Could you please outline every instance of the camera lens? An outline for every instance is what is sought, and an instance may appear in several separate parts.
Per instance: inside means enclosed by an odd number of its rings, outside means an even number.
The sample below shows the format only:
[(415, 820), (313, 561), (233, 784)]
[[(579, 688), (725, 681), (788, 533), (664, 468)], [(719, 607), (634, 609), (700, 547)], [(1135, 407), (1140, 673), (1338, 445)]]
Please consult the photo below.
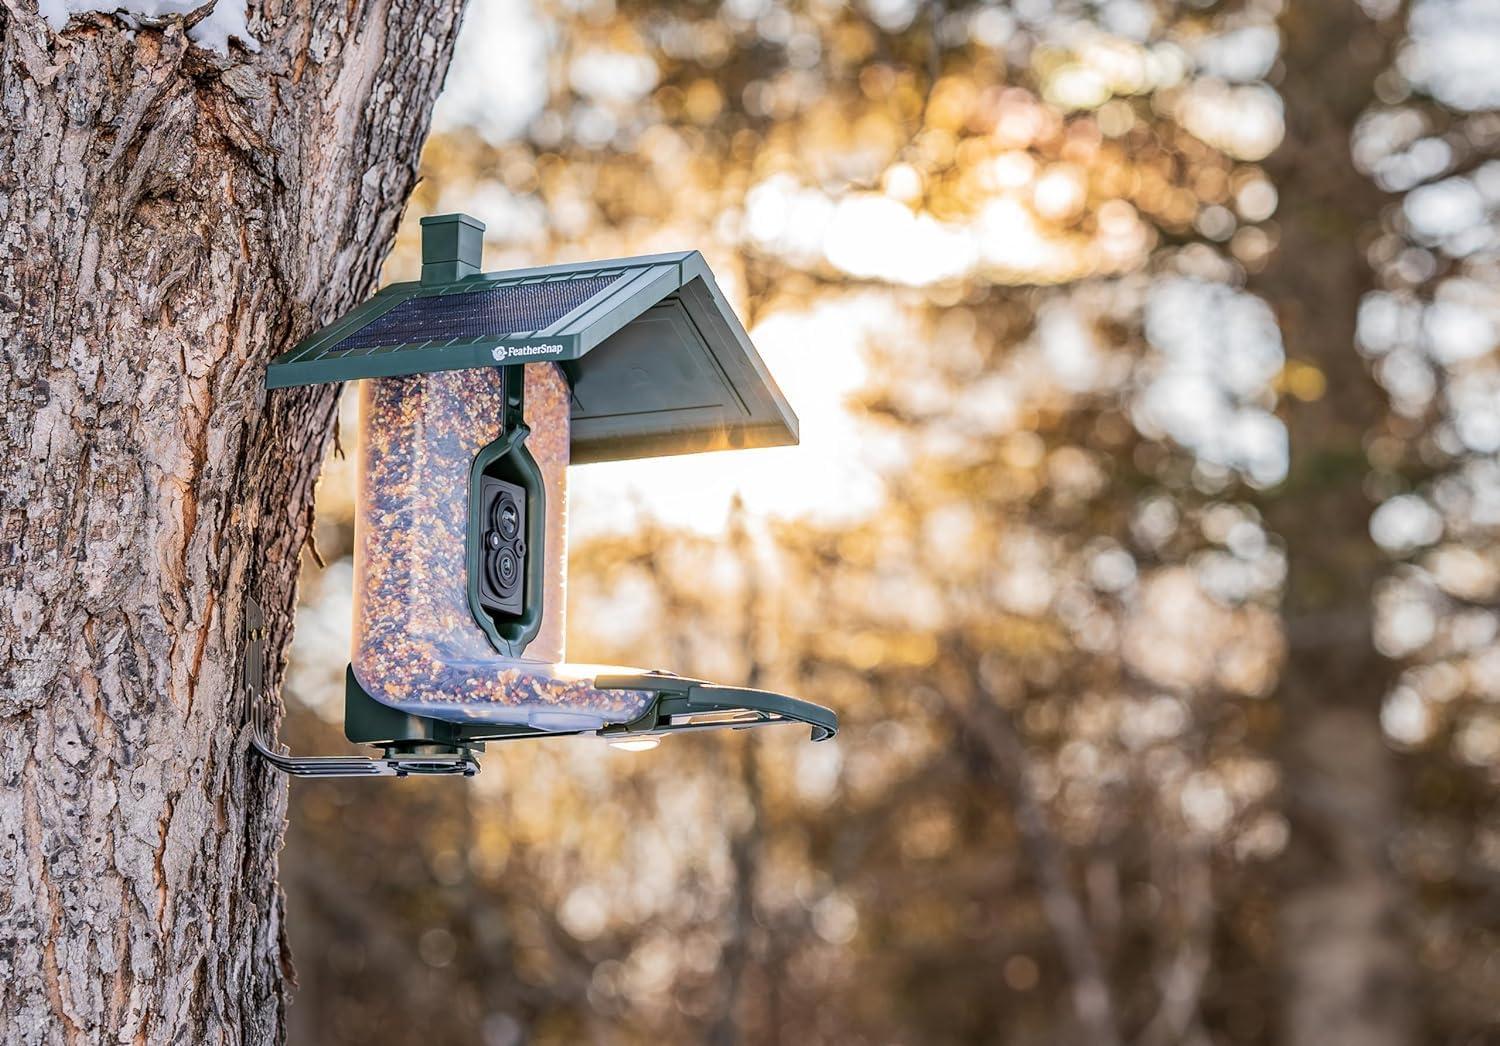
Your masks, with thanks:
[(495, 525), (503, 539), (508, 541), (514, 538), (519, 532), (519, 512), (515, 503), (508, 498), (503, 498), (497, 503), (495, 515), (496, 519)]
[(485, 475), (481, 481), (481, 514), (477, 516), (479, 556), (477, 584), (479, 605), (498, 623), (509, 622), (525, 613), (527, 606), (525, 587), (529, 550), (527, 540), (528, 493), (524, 487), (516, 483)]

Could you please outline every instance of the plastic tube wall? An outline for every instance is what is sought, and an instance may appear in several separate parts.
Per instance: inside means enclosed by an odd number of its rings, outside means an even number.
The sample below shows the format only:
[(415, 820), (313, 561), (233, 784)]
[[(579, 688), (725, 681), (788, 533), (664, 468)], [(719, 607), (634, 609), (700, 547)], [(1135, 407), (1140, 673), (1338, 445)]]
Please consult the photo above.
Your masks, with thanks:
[[(526, 647), (526, 659), (547, 662), (565, 661), (567, 516), (567, 471), (570, 460), (571, 421), (570, 389), (557, 364), (534, 364), (525, 367), (525, 420), (531, 431), (526, 443), (542, 474), (545, 488), (545, 532), (546, 568), (543, 598), (543, 615), (538, 634)], [(500, 371), (491, 371), (498, 378)]]
[(585, 730), (638, 718), (653, 698), (648, 692), (595, 689), (589, 667), (565, 665), (566, 471), (569, 458), (569, 388), (555, 364), (532, 364), (525, 367), (527, 443), (542, 472), (546, 489), (546, 578), (541, 629), (520, 659), (498, 654), (473, 616), (467, 594), (467, 532), (471, 466), (477, 453), (500, 436), (504, 402), (502, 374), (495, 367), (361, 381), (352, 666), (357, 681), (373, 698), (403, 711), (448, 720), (523, 725), (546, 730)]

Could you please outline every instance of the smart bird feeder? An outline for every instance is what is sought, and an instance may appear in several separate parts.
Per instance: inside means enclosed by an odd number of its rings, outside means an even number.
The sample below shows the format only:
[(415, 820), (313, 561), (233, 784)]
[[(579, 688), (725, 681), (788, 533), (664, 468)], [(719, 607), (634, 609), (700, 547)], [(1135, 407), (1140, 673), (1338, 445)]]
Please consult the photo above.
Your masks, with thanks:
[[(475, 754), (486, 742), (564, 735), (599, 735), (625, 747), (649, 747), (664, 733), (792, 722), (810, 725), (814, 741), (834, 736), (838, 718), (826, 708), (770, 692), (714, 684), (661, 671), (567, 663), (564, 646), (568, 464), (797, 443), (797, 421), (697, 251), (493, 273), (480, 273), (484, 226), (465, 214), (423, 218), (421, 280), (390, 286), (272, 362), (266, 375), (268, 388), (365, 379), (361, 384), (352, 661), (346, 673), (346, 737), (384, 750), (382, 757), (297, 757), (279, 752), (259, 714), (254, 745), (275, 766), (298, 777), (477, 773)], [(261, 702), (261, 617), (252, 603), (247, 684), (258, 710)]]

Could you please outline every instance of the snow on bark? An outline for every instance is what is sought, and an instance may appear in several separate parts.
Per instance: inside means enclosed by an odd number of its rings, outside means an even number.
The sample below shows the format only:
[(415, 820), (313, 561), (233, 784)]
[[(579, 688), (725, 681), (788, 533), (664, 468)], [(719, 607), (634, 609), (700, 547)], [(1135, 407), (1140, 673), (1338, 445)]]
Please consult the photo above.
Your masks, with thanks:
[[(38, 0), (38, 12), (55, 31), (62, 31), (72, 16), (91, 12), (115, 15), (133, 30), (142, 24), (151, 25), (172, 17), (186, 18), (205, 6), (202, 0)], [(259, 42), (250, 33), (247, 22), (247, 5), (245, 0), (214, 0), (208, 6), (208, 13), (188, 27), (187, 36), (194, 43), (223, 55), (228, 55), (231, 37), (252, 52), (259, 50)]]

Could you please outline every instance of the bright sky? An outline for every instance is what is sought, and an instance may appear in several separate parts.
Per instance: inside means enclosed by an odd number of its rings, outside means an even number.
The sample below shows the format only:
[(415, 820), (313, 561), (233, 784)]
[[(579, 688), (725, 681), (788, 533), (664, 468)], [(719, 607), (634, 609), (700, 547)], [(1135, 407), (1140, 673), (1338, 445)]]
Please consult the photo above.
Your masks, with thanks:
[(795, 447), (702, 454), (576, 467), (571, 471), (570, 525), (575, 535), (631, 525), (643, 509), (663, 520), (708, 533), (721, 531), (736, 493), (756, 515), (784, 517), (810, 515), (829, 520), (849, 520), (876, 508), (883, 493), (877, 470), (878, 462), (895, 454), (888, 437), (847, 409), (846, 402), (864, 383), (867, 372), (861, 346), (871, 332), (896, 320), (889, 297), (872, 292), (826, 302), (810, 312), (772, 314), (749, 333), (801, 423), (801, 444)]
[[(736, 494), (758, 515), (851, 518), (880, 503), (879, 471), (894, 453), (881, 434), (846, 407), (867, 374), (861, 347), (868, 333), (890, 331), (901, 319), (893, 294), (868, 291), (819, 304), (812, 312), (770, 314), (750, 334), (802, 422), (802, 446), (584, 467), (574, 470), (572, 526), (580, 534), (631, 525), (642, 511), (700, 531), (719, 531)], [(945, 222), (908, 203), (920, 197), (920, 174), (900, 163), (888, 170), (879, 190), (831, 193), (782, 173), (752, 186), (745, 200), (743, 242), (794, 264), (829, 265), (855, 278), (917, 288), (962, 278), (1051, 283), (1136, 269), (1153, 244), (1130, 206), (1105, 204), (1093, 238), (1069, 242), (1047, 235), (1035, 216), (1064, 217), (1083, 203), (1083, 185), (1064, 165), (1040, 170), (1021, 148), (994, 161), (992, 196), (975, 222)], [(1222, 285), (1172, 278), (1152, 289), (1146, 308), (1148, 336), (1160, 359), (1133, 411), (1138, 426), (1188, 445), (1209, 463), (1239, 469), (1260, 485), (1276, 483), (1286, 472), (1285, 436), (1262, 393), (1284, 362), (1274, 322), (1260, 301)], [(1046, 87), (1049, 101), (1065, 109), (1096, 107), (1112, 95), (1185, 81), (1175, 115), (1199, 137), (1242, 159), (1256, 160), (1273, 150), (1282, 135), (1280, 98), (1262, 79), (1274, 63), (1280, 39), (1269, 19), (1248, 20), (1200, 38), (1150, 41), (1150, 7), (1134, 0), (1109, 0), (1094, 24), (1058, 16), (1050, 26), (1079, 56)], [(625, 52), (593, 51), (563, 71), (548, 68), (556, 31), (529, 0), (473, 0), (435, 116), (436, 130), (468, 129), (498, 143), (519, 134), (545, 103), (550, 75), (565, 72), (573, 88), (588, 96), (641, 95), (657, 82), (650, 57)], [(1404, 73), (1457, 107), (1478, 108), (1500, 97), (1500, 62), (1494, 62), (1500, 10), (1491, 0), (1415, 0), (1411, 39), (1399, 59)], [(1412, 229), (1434, 242), (1484, 235), (1489, 199), (1468, 179), (1453, 178), (1411, 192), (1403, 204)], [(1422, 320), (1434, 356), (1466, 359), (1493, 341), (1492, 296), (1450, 287)], [(1398, 111), (1366, 127), (1354, 148), (1390, 156), (1369, 164), (1376, 178), (1394, 188), (1437, 147), (1427, 138), (1402, 153), (1384, 140), (1404, 134)], [(501, 239), (521, 246), (548, 216), (513, 199), (443, 200), (484, 217)], [(1070, 363), (1095, 365), (1084, 326), (1060, 321), (1040, 331), (1049, 365), (1066, 386)], [(1361, 341), (1372, 357), (1406, 319), (1406, 302), (1373, 300), (1361, 316)], [(975, 15), (975, 38), (1002, 49), (1022, 16), (998, 7)], [(1485, 412), (1459, 412), (1461, 435), (1473, 446), (1500, 444), (1500, 425), (1476, 422)], [(918, 6), (908, 0), (870, 0), (871, 11), (894, 27), (910, 19)], [(1275, 191), (1264, 185), (1265, 201), (1239, 200), (1240, 211), (1255, 220), (1275, 212)], [(1387, 383), (1400, 386), (1403, 359), (1392, 356)], [(1426, 369), (1410, 365), (1414, 398)], [(1492, 390), (1475, 387), (1469, 398), (1486, 401)], [(1365, 0), (1374, 14), (1386, 1)]]
[(433, 131), (438, 132), (468, 128), (479, 132), (491, 141), (502, 142), (521, 132), (540, 111), (547, 98), (547, 34), (550, 27), (543, 22), (529, 0), (473, 0), (467, 6), (448, 76), (433, 113)]

